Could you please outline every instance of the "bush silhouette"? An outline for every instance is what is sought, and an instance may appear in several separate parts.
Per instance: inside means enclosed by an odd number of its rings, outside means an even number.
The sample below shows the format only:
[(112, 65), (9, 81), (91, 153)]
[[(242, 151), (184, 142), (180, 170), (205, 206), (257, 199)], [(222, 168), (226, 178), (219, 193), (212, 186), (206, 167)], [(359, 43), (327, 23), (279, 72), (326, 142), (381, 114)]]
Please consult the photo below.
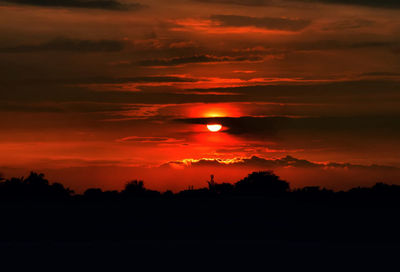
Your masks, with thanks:
[(143, 181), (139, 180), (135, 180), (128, 182), (125, 186), (125, 188), (122, 192), (125, 194), (130, 195), (142, 195), (146, 191)]
[(140, 180), (134, 180), (129, 182), (125, 185), (125, 189), (120, 193), (126, 197), (143, 197), (156, 196), (160, 195), (160, 193), (156, 191), (149, 190), (144, 187), (144, 182)]
[(247, 194), (280, 195), (289, 191), (290, 187), (288, 182), (281, 180), (279, 176), (275, 175), (272, 171), (261, 171), (259, 172), (253, 172), (243, 179), (239, 181), (235, 184), (235, 188), (236, 192), (241, 193)]
[(25, 201), (26, 200), (36, 200), (40, 201), (55, 200), (65, 200), (71, 197), (74, 192), (69, 189), (64, 187), (62, 184), (58, 183), (49, 184), (48, 180), (46, 180), (44, 174), (40, 174), (33, 172), (26, 178), (14, 178), (8, 179), (0, 183), (0, 193), (1, 199), (13, 199)]

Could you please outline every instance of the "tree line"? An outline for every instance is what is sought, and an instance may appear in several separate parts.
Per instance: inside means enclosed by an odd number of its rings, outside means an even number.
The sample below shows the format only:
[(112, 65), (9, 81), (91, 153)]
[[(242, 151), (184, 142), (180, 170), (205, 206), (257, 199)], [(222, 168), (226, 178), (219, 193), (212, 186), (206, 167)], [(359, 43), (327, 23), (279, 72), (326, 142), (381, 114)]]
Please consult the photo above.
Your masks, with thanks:
[(347, 191), (341, 191), (337, 192), (316, 186), (291, 189), (289, 183), (278, 176), (271, 171), (260, 171), (248, 174), (246, 177), (234, 183), (216, 183), (212, 174), (207, 187), (196, 189), (191, 186), (189, 188), (176, 193), (170, 191), (160, 192), (146, 188), (143, 181), (139, 180), (133, 180), (127, 183), (122, 191), (104, 191), (99, 188), (92, 188), (88, 189), (82, 194), (75, 194), (74, 191), (60, 183), (51, 183), (46, 179), (44, 174), (40, 173), (31, 172), (28, 177), (13, 178), (7, 179), (0, 176), (0, 201), (69, 201), (73, 200), (90, 201), (114, 201), (149, 198), (201, 198), (224, 197), (259, 197), (282, 198), (294, 199), (308, 201), (327, 201), (339, 199), (350, 200), (369, 200), (373, 199), (385, 201), (395, 201), (400, 200), (400, 186), (382, 183), (378, 183), (371, 187), (361, 187), (353, 188)]

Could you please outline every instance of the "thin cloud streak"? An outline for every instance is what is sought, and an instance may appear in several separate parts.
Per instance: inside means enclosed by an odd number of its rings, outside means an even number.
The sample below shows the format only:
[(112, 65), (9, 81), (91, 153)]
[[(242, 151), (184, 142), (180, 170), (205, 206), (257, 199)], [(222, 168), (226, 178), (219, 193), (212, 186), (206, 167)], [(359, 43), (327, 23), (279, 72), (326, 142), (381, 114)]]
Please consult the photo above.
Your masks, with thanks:
[(297, 31), (299, 31), (305, 28), (311, 24), (311, 21), (302, 19), (279, 18), (267, 17), (254, 17), (235, 15), (211, 15), (211, 20), (218, 23), (222, 27), (249, 27), (263, 28), (271, 30)]
[(27, 5), (43, 7), (53, 7), (76, 8), (96, 9), (111, 10), (120, 11), (129, 10), (135, 10), (140, 9), (144, 7), (143, 5), (138, 3), (126, 4), (122, 2), (114, 0), (1, 0), (0, 2), (9, 3), (7, 4)]
[(87, 40), (64, 38), (57, 38), (50, 41), (44, 43), (38, 44), (33, 44), (21, 45), (10, 47), (6, 47), (0, 48), (0, 53), (21, 53), (44, 52), (61, 51), (82, 53), (95, 52), (118, 52), (124, 50), (124, 43), (120, 41), (112, 40)]
[(294, 3), (313, 4), (313, 3), (318, 4), (325, 4), (348, 5), (363, 6), (377, 8), (400, 8), (400, 3), (396, 0), (336, 0), (195, 0), (199, 2), (212, 3), (231, 4), (235, 5), (252, 6), (287, 6)]

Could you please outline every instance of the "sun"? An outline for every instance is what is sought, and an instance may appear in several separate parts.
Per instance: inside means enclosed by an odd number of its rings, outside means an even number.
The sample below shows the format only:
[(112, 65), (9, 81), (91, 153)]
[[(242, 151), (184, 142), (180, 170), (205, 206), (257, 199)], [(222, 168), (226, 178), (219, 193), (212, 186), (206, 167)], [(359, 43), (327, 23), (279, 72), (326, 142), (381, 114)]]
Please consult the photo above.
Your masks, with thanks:
[(208, 124), (207, 127), (209, 131), (213, 132), (217, 132), (221, 130), (222, 129), (222, 125), (218, 124)]

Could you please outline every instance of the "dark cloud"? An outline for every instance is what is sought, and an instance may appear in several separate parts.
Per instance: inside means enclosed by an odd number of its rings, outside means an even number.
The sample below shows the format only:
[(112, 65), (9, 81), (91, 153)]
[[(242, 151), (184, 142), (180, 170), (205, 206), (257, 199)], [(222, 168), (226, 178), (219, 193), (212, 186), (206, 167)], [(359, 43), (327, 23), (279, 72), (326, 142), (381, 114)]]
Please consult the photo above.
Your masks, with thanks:
[(318, 41), (302, 42), (297, 42), (289, 44), (286, 47), (290, 50), (302, 50), (306, 51), (311, 50), (340, 50), (353, 49), (374, 48), (394, 48), (399, 45), (399, 41), (378, 41), (370, 40), (353, 42), (353, 41), (349, 42), (336, 40), (316, 40)]
[(11, 4), (26, 5), (38, 6), (49, 7), (56, 7), (79, 8), (100, 9), (111, 10), (132, 10), (139, 9), (144, 6), (138, 3), (127, 4), (114, 0), (1, 0), (0, 2), (3, 2)]
[(108, 84), (129, 83), (168, 83), (189, 82), (196, 82), (199, 80), (198, 79), (187, 77), (183, 77), (163, 76), (151, 76), (147, 77), (134, 77), (112, 78), (106, 78), (101, 77), (84, 79), (83, 81), (85, 81), (90, 84), (91, 83), (98, 84), (103, 83)]
[(399, 45), (395, 48), (393, 48), (392, 52), (395, 54), (400, 54), (400, 46)]
[(248, 26), (266, 29), (275, 30), (293, 31), (297, 31), (301, 30), (310, 25), (311, 21), (307, 20), (299, 19), (277, 18), (267, 17), (254, 17), (234, 15), (213, 15), (209, 18), (214, 21), (219, 23), (221, 26), (230, 27), (244, 27)]
[(191, 161), (190, 162), (174, 161), (169, 162), (160, 167), (167, 167), (175, 165), (179, 165), (185, 167), (232, 167), (239, 167), (260, 168), (271, 169), (283, 167), (310, 168), (327, 168), (352, 169), (395, 170), (399, 170), (398, 168), (389, 166), (375, 165), (361, 165), (346, 163), (337, 163), (333, 162), (327, 163), (312, 162), (307, 160), (302, 159), (298, 159), (289, 155), (283, 158), (273, 159), (269, 159), (253, 156), (250, 158), (238, 158), (233, 161), (228, 163), (220, 159), (203, 159)]
[[(46, 86), (40, 85), (33, 85), (28, 88), (26, 86), (11, 84), (2, 84), (2, 87), (6, 88), (8, 92), (0, 92), (0, 101), (15, 101), (36, 103), (40, 101), (69, 102), (87, 102), (110, 103), (123, 103), (156, 104), (167, 104), (203, 102), (218, 102), (231, 100), (231, 95), (204, 95), (168, 92), (165, 91), (165, 87), (158, 91), (148, 92), (144, 91), (140, 92), (120, 91), (116, 90), (110, 91), (95, 91), (82, 86), (69, 86), (50, 84)], [(235, 101), (245, 100), (245, 96), (237, 95)]]
[(381, 8), (400, 8), (400, 2), (396, 0), (279, 0), (220, 0), (195, 0), (197, 1), (209, 3), (214, 3), (231, 4), (249, 6), (268, 6), (277, 5), (281, 6), (296, 3), (311, 3), (332, 4), (355, 5)]
[(147, 143), (152, 143), (156, 144), (158, 143), (167, 144), (169, 143), (174, 144), (178, 142), (183, 141), (178, 139), (166, 137), (145, 137), (133, 136), (129, 136), (131, 137), (126, 137), (116, 140), (119, 142), (128, 142)]
[(44, 43), (36, 44), (21, 45), (10, 47), (6, 47), (0, 48), (0, 53), (20, 53), (35, 52), (58, 51), (81, 52), (116, 52), (120, 51), (124, 49), (124, 44), (122, 41), (112, 40), (85, 40), (65, 38), (58, 38)]
[[(161, 104), (176, 104), (202, 102), (206, 103), (235, 102), (255, 102), (296, 103), (305, 103), (311, 107), (315, 104), (323, 103), (327, 105), (343, 104), (352, 108), (362, 104), (366, 105), (383, 103), (384, 106), (388, 100), (398, 104), (400, 83), (393, 81), (361, 81), (320, 84), (309, 84), (305, 85), (295, 84), (289, 85), (285, 84), (279, 85), (256, 86), (224, 88), (198, 89), (192, 93), (188, 89), (183, 93), (173, 88), (167, 91), (165, 87), (148, 91), (135, 92), (123, 91), (94, 91), (75, 84), (93, 84), (131, 82), (148, 82), (180, 80), (195, 80), (197, 79), (158, 77), (112, 79), (110, 78), (52, 79), (54, 81), (24, 79), (9, 81), (5, 78), (0, 82), (5, 91), (0, 93), (0, 101), (15, 101), (37, 103), (41, 101), (68, 102), (75, 101), (79, 102)], [(206, 95), (215, 92), (221, 95)], [(224, 91), (228, 95), (223, 95)]]
[(323, 30), (328, 31), (334, 31), (349, 30), (356, 29), (373, 26), (377, 23), (376, 22), (371, 20), (363, 19), (355, 19), (351, 20), (343, 20), (332, 23), (322, 28)]
[(295, 135), (299, 132), (303, 132), (307, 134), (326, 132), (333, 133), (338, 132), (348, 134), (357, 134), (373, 136), (373, 135), (388, 134), (399, 135), (400, 131), (400, 116), (363, 116), (359, 117), (306, 117), (302, 118), (282, 117), (233, 117), (211, 118), (196, 118), (180, 119), (176, 121), (192, 124), (203, 124), (218, 123), (227, 128), (226, 132), (235, 135), (241, 135), (260, 138), (274, 138), (283, 135)]
[(371, 77), (400, 77), (400, 72), (367, 72), (369, 73), (364, 73), (360, 74), (360, 76)]
[(271, 56), (273, 57), (286, 56), (291, 53), (298, 51), (325, 51), (346, 50), (369, 49), (381, 50), (394, 53), (398, 53), (400, 48), (400, 41), (395, 36), (391, 39), (361, 39), (353, 40), (327, 39), (323, 39), (303, 41), (291, 41), (283, 43), (270, 41), (263, 43), (254, 43), (250, 45), (248, 44), (244, 47), (235, 49), (236, 52), (245, 52), (254, 54)]
[(270, 0), (197, 0), (195, 1), (210, 3), (211, 3), (232, 4), (248, 6), (267, 6), (272, 5), (278, 1)]
[(296, 1), (309, 2), (332, 4), (357, 5), (383, 8), (400, 8), (400, 2), (396, 0), (298, 0)]
[(45, 102), (32, 103), (26, 102), (14, 102), (0, 101), (0, 112), (27, 112), (31, 113), (40, 112), (54, 113), (77, 112), (81, 113), (112, 112), (120, 111), (126, 107), (126, 104), (108, 103), (101, 103), (79, 102), (64, 102), (59, 103)]
[(203, 92), (236, 93), (237, 95), (231, 97), (229, 101), (258, 101), (264, 101), (282, 103), (346, 103), (344, 104), (352, 103), (353, 105), (372, 101), (375, 103), (379, 101), (386, 101), (389, 99), (398, 101), (399, 97), (398, 89), (400, 88), (400, 83), (396, 81), (370, 80), (356, 81), (333, 82), (317, 84), (290, 84), (268, 85), (263, 85), (239, 87), (214, 88), (210, 89), (197, 89), (193, 91), (200, 93)]
[(4, 80), (0, 82), (8, 84), (12, 84), (33, 85), (33, 84), (37, 85), (56, 84), (54, 85), (73, 84), (79, 85), (96, 84), (110, 84), (149, 83), (179, 83), (198, 82), (199, 79), (188, 77), (161, 76), (160, 76), (146, 76), (142, 77), (93, 77), (71, 78), (49, 78), (18, 80)]
[(261, 61), (263, 57), (257, 56), (240, 56), (236, 57), (226, 56), (201, 55), (200, 55), (193, 55), (195, 56), (184, 57), (180, 57), (164, 59), (153, 59), (140, 61), (139, 64), (143, 66), (175, 66), (187, 64), (198, 63), (205, 63), (228, 62), (234, 62), (257, 61)]

